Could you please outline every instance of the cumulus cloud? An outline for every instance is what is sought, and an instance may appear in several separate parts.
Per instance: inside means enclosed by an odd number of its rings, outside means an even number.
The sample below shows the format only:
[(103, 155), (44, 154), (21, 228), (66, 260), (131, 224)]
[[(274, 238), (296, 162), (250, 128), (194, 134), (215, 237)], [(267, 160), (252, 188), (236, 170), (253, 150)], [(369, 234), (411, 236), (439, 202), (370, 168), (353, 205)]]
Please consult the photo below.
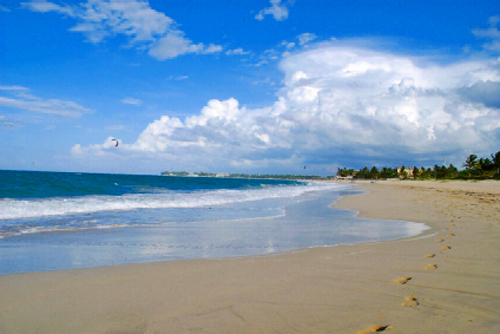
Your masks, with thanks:
[(288, 7), (292, 5), (292, 4), (291, 0), (286, 3), (282, 3), (281, 0), (270, 0), (271, 6), (272, 7), (267, 7), (259, 11), (259, 13), (254, 18), (260, 21), (264, 19), (266, 14), (267, 15), (271, 15), (275, 18), (274, 19), (278, 21), (282, 21), (288, 18), (289, 12), (289, 11)]
[(500, 108), (500, 82), (495, 82), (489, 80), (485, 81), (479, 81), (470, 86), (460, 88), (458, 91), (463, 97), (468, 98), (471, 102), (482, 103), (489, 107), (496, 108)]
[(71, 149), (71, 154), (76, 157), (81, 156), (85, 156), (88, 152), (92, 152), (92, 155), (97, 156), (102, 156), (109, 155), (109, 149), (113, 148), (115, 151), (120, 148), (115, 146), (117, 140), (121, 143), (121, 139), (115, 139), (117, 138), (111, 137), (107, 137), (102, 144), (97, 144), (91, 145), (87, 147), (83, 147), (79, 144), (74, 145)]
[(9, 96), (0, 96), (0, 106), (26, 110), (65, 117), (76, 118), (80, 117), (83, 113), (91, 111), (90, 110), (81, 106), (74, 102), (55, 99), (50, 99), (46, 100), (31, 94), (28, 88), (20, 86), (0, 86), (0, 91), (4, 91)]
[[(240, 106), (237, 99), (211, 100), (198, 114), (184, 119), (164, 116), (148, 125), (135, 143), (121, 145), (122, 150), (135, 154), (154, 154), (167, 156), (186, 168), (199, 165), (240, 168), (260, 168), (285, 165), (346, 163), (349, 158), (384, 163), (391, 159), (400, 163), (403, 159), (419, 165), (438, 163), (446, 155), (448, 161), (459, 163), (471, 152), (488, 154), (498, 149), (500, 137), (500, 111), (498, 107), (498, 92), (500, 81), (500, 60), (466, 60), (452, 64), (443, 65), (426, 58), (399, 54), (335, 42), (319, 45), (312, 49), (289, 56), (281, 61), (280, 68), (284, 74), (283, 85), (274, 103), (264, 108), (252, 109)], [(74, 150), (89, 154), (106, 152), (104, 146), (79, 147)]]
[(120, 35), (125, 36), (128, 40), (128, 46), (141, 50), (146, 49), (149, 55), (159, 60), (171, 59), (186, 53), (215, 53), (223, 51), (221, 46), (212, 44), (206, 46), (202, 43), (195, 44), (189, 39), (185, 37), (185, 33), (178, 29), (176, 22), (166, 15), (151, 8), (148, 1), (144, 0), (88, 0), (77, 5), (57, 4), (44, 0), (39, 0), (21, 3), (23, 7), (35, 12), (55, 12), (77, 20), (77, 24), (68, 30), (84, 34), (90, 43), (99, 43), (108, 37)]

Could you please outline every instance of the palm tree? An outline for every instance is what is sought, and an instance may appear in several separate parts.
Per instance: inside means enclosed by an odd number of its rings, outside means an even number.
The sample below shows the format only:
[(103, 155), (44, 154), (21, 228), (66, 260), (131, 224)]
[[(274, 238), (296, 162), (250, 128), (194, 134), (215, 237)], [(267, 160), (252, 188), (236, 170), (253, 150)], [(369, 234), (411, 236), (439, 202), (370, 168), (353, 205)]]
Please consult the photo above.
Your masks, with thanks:
[(467, 167), (466, 168), (469, 172), (469, 177), (471, 177), (472, 171), (476, 169), (478, 164), (477, 157), (477, 155), (473, 154), (471, 154), (466, 160), (464, 164), (463, 163), (463, 167)]
[(463, 163), (463, 167), (465, 167), (468, 169), (474, 169), (476, 168), (478, 163), (477, 159), (477, 155), (473, 154), (471, 154), (466, 160), (464, 164)]
[(358, 174), (360, 178), (364, 178), (365, 179), (369, 178), (369, 171), (368, 167), (365, 166), (364, 168), (360, 170)]
[(443, 172), (443, 167), (446, 171), (446, 167), (444, 166), (440, 167), (440, 166), (436, 164), (434, 167), (434, 177), (437, 178), (435, 179), (442, 178), (444, 173)]
[(479, 161), (478, 166), (480, 170), (484, 173), (489, 170), (493, 167), (492, 164), (491, 160), (488, 159), (490, 158), (480, 158)]
[(455, 178), (457, 177), (459, 173), (456, 167), (452, 164), (451, 163), (446, 172), (446, 176), (449, 178)]
[(500, 173), (500, 151), (497, 151), (495, 155), (491, 154), (492, 161), (493, 167), (497, 169), (497, 173)]

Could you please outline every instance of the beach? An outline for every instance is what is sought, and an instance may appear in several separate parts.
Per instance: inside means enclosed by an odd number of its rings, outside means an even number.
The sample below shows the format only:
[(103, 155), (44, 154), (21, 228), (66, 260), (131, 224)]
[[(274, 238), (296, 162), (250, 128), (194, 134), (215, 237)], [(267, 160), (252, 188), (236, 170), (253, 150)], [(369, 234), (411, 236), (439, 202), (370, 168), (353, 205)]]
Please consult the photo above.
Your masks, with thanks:
[(212, 260), (183, 260), (83, 269), (0, 276), (0, 333), (228, 333), (367, 333), (376, 332), (407, 333), (500, 333), (500, 182), (377, 181), (356, 183), (365, 194), (343, 197), (334, 207), (358, 210), (360, 217), (400, 220), (427, 223), (431, 228), (419, 236), (384, 242), (312, 248), (272, 255)]

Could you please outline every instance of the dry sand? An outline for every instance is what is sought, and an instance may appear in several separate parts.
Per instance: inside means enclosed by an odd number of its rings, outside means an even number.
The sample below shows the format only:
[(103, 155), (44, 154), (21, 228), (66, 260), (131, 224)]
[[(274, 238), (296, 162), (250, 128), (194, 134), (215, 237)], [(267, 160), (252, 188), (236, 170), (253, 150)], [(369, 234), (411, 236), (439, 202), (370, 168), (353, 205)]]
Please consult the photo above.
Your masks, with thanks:
[[(378, 332), (409, 333), (500, 333), (500, 182), (391, 182), (361, 183), (368, 194), (344, 197), (336, 206), (360, 211), (360, 216), (424, 222), (433, 228), (420, 237), (370, 244), (317, 248), (277, 255), (234, 259), (178, 261), (56, 272), (35, 273), (0, 277), (0, 334), (55, 333), (103, 333), (116, 334), (149, 333), (370, 333)], [(434, 264), (436, 269), (425, 269)]]

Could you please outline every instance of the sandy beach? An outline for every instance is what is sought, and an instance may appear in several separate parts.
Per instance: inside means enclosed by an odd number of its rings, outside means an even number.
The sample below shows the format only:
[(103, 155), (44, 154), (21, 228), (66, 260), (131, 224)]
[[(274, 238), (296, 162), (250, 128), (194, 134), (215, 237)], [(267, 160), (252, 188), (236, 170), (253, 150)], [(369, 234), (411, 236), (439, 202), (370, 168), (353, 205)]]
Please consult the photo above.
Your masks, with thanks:
[(369, 193), (342, 198), (334, 207), (358, 210), (361, 217), (392, 219), (426, 223), (432, 228), (418, 237), (377, 243), (315, 248), (274, 255), (233, 259), (173, 261), (88, 269), (0, 276), (0, 333), (107, 333), (111, 334), (168, 333), (367, 333), (379, 332), (402, 333), (500, 333), (500, 182), (479, 182), (382, 181), (358, 183), (360, 189)]

